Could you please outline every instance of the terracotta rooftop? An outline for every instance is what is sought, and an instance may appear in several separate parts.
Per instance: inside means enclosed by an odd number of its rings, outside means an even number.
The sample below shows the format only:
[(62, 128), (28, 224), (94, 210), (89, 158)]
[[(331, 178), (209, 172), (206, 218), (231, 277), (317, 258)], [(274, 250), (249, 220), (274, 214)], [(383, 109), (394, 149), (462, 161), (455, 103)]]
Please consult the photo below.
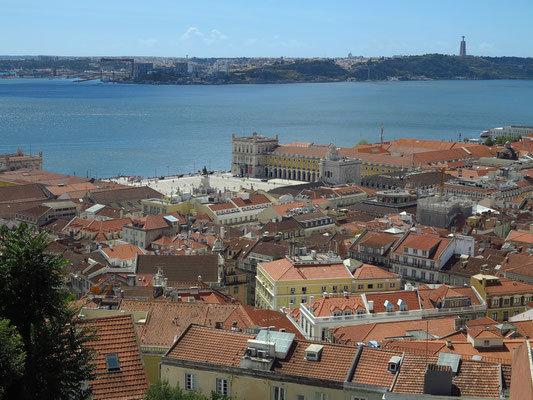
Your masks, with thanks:
[(372, 293), (366, 293), (365, 296), (367, 301), (374, 301), (374, 307), (372, 313), (386, 312), (387, 311), (384, 304), (387, 300), (394, 305), (394, 310), (399, 312), (398, 301), (399, 299), (403, 300), (406, 304), (408, 308), (408, 311), (415, 310), (419, 310), (420, 308), (418, 293), (415, 291), (393, 291), (395, 292)]
[(178, 302), (151, 300), (147, 301), (137, 300), (129, 300), (123, 299), (120, 305), (120, 310), (129, 311), (143, 311), (148, 313), (146, 324), (136, 324), (136, 327), (140, 342), (142, 346), (153, 346), (170, 347), (174, 342), (174, 338), (182, 333), (191, 324), (195, 324), (215, 328), (218, 324), (222, 325), (239, 305), (232, 304), (219, 304), (196, 302)]
[(427, 259), (437, 260), (445, 249), (450, 244), (451, 240), (447, 238), (443, 238), (432, 234), (418, 234), (414, 232), (410, 232), (408, 236), (401, 242), (394, 252), (394, 254), (398, 254), (400, 255), (404, 254), (404, 247), (412, 248), (428, 252)]
[(359, 342), (363, 342), (368, 343), (371, 339), (380, 342), (386, 339), (405, 337), (412, 337), (414, 331), (419, 331), (428, 333), (431, 335), (439, 338), (444, 337), (455, 332), (455, 321), (456, 317), (443, 317), (424, 320), (398, 321), (377, 323), (362, 325), (340, 327), (331, 329), (330, 334), (334, 337), (336, 342), (355, 345)]
[(275, 281), (294, 280), (319, 279), (327, 279), (350, 278), (353, 276), (343, 263), (333, 264), (316, 264), (294, 265), (287, 257), (279, 260), (260, 264), (263, 270), (271, 276)]
[(328, 343), (319, 343), (324, 346), (319, 361), (310, 361), (305, 358), (305, 351), (308, 346), (316, 342), (296, 339), (293, 344), (287, 356), (284, 360), (276, 359), (272, 369), (275, 372), (289, 375), (324, 379), (332, 381), (343, 382), (346, 378), (357, 351), (357, 347), (340, 345)]
[(362, 297), (358, 295), (353, 295), (351, 296), (342, 296), (334, 297), (330, 296), (317, 298), (309, 305), (312, 309), (313, 314), (318, 317), (332, 316), (334, 311), (350, 311), (355, 315), (358, 309), (366, 313), (366, 309)]
[(372, 265), (367, 264), (363, 264), (356, 269), (353, 273), (354, 278), (359, 280), (370, 279), (399, 279), (400, 275), (390, 272), (382, 268)]
[(391, 357), (396, 356), (402, 357), (402, 352), (388, 350), (369, 348), (371, 347), (363, 347), (353, 375), (351, 382), (359, 384), (385, 387), (389, 388), (392, 384), (396, 375), (388, 372), (388, 363)]
[[(453, 378), (452, 391), (452, 396), (471, 397), (498, 399), (500, 398), (500, 385), (501, 377), (499, 364), (495, 363), (462, 360), (459, 365), (458, 374)], [(396, 382), (392, 391), (398, 393), (413, 393), (424, 394), (424, 377), (428, 362), (435, 365), (439, 357), (406, 353)]]
[(218, 330), (196, 325), (190, 325), (179, 338), (175, 344), (166, 355), (167, 357), (217, 365), (223, 365), (239, 367), (241, 358), (244, 354), (249, 339), (254, 339), (255, 335), (248, 334), (231, 331)]
[(485, 286), (485, 290), (488, 294), (492, 295), (503, 294), (509, 294), (525, 292), (533, 294), (533, 285), (523, 282), (513, 280), (505, 278), (500, 278), (495, 282), (489, 283)]
[[(20, 185), (0, 187), (0, 203), (6, 203), (26, 201), (36, 200), (40, 200), (44, 201), (48, 200), (52, 196), (47, 196), (42, 188), (45, 186), (38, 184), (27, 184), (25, 185)], [(0, 174), (0, 180), (4, 179), (3, 178), (3, 174)]]
[(376, 248), (382, 248), (395, 242), (400, 238), (392, 234), (386, 233), (368, 231), (359, 241), (356, 245), (361, 245)]
[(435, 289), (427, 288), (423, 288), (418, 290), (422, 306), (422, 308), (427, 309), (436, 307), (437, 303), (442, 301), (445, 298), (450, 299), (462, 297), (469, 297), (472, 305), (480, 305), (481, 303), (474, 291), (471, 287), (454, 287), (444, 284)]
[(239, 207), (245, 207), (254, 205), (258, 205), (271, 203), (271, 201), (264, 195), (258, 194), (256, 195), (252, 195), (247, 199), (243, 199), (239, 197), (235, 197), (231, 199), (234, 204)]
[(102, 248), (102, 252), (103, 252), (111, 259), (118, 258), (121, 260), (127, 260), (135, 258), (137, 254), (145, 254), (139, 247), (134, 245), (128, 244), (121, 245), (110, 247)]
[[(145, 392), (149, 385), (141, 358), (131, 315), (118, 316), (83, 320), (79, 320), (80, 326), (86, 326), (96, 329), (96, 339), (90, 341), (86, 344), (96, 350), (97, 356), (94, 361), (96, 368), (94, 374), (95, 378), (89, 381), (89, 386), (92, 391), (92, 398), (96, 400), (105, 399), (139, 399), (144, 398)], [(116, 354), (120, 370), (116, 371), (108, 371), (106, 357), (110, 354)]]

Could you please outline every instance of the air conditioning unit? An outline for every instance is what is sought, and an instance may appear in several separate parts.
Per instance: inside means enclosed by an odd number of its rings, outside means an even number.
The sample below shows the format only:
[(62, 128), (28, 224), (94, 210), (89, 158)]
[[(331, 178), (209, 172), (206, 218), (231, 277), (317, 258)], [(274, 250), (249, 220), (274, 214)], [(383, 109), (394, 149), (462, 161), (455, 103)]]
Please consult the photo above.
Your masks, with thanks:
[(267, 358), (268, 356), (268, 352), (264, 350), (257, 350), (257, 357), (262, 358)]

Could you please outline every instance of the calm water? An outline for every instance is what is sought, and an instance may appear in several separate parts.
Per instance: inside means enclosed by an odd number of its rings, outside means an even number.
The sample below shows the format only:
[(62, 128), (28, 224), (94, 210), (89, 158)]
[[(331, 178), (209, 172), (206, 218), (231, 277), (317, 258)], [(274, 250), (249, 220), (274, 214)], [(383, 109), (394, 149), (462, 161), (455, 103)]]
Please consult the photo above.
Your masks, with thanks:
[(248, 85), (210, 86), (161, 86), (104, 84), (97, 82), (76, 83), (65, 80), (0, 80), (0, 153), (16, 151), (19, 146), (34, 153), (43, 150), (45, 158), (45, 169), (65, 173), (103, 177), (119, 174), (153, 176), (158, 174), (190, 172), (205, 165), (215, 169), (228, 169), (230, 164), (231, 134), (247, 135), (255, 131), (267, 135), (280, 134), (280, 142), (302, 141), (333, 142), (339, 146), (353, 146), (360, 140), (379, 141), (380, 123), (385, 122), (385, 140), (407, 137), (443, 140), (457, 139), (460, 131), (464, 137), (479, 137), (480, 130), (508, 124), (533, 124), (533, 81), (461, 81)]

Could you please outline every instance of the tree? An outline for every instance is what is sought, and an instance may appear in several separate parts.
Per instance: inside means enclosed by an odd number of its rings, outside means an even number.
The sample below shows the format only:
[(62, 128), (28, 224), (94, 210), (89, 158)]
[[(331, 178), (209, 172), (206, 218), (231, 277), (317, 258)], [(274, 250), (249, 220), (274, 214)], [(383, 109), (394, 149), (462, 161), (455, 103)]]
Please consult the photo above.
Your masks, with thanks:
[(358, 145), (363, 145), (368, 144), (368, 141), (364, 139), (360, 140), (357, 144)]
[(83, 345), (93, 336), (89, 329), (78, 327), (76, 319), (77, 310), (69, 306), (71, 298), (63, 284), (65, 277), (64, 267), (66, 262), (60, 256), (45, 251), (49, 241), (45, 233), (37, 234), (24, 223), (12, 232), (5, 227), (0, 228), (0, 318), (10, 320), (11, 325), (16, 328), (20, 336), (26, 356), (22, 375), (16, 378), (5, 389), (7, 397), (15, 396), (21, 399), (84, 399), (89, 397), (89, 391), (84, 383), (91, 378), (93, 352), (89, 347)]
[(494, 143), (493, 139), (489, 136), (489, 138), (488, 136), (484, 143), (487, 146), (493, 146), (494, 144)]
[(22, 377), (24, 369), (25, 352), (24, 354), (22, 339), (13, 326), (11, 326), (9, 320), (1, 319), (0, 322), (0, 400), (4, 399), (6, 387), (7, 388), (11, 386), (12, 382)]

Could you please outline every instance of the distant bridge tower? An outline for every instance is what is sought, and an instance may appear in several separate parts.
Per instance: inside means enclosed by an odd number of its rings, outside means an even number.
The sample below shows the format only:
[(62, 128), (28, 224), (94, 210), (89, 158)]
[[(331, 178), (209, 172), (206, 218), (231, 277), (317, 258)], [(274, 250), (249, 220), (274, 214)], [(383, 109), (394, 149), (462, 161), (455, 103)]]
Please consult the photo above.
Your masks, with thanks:
[(460, 51), (459, 56), (464, 57), (466, 56), (466, 47), (465, 36), (462, 36), (462, 40), (460, 44)]

